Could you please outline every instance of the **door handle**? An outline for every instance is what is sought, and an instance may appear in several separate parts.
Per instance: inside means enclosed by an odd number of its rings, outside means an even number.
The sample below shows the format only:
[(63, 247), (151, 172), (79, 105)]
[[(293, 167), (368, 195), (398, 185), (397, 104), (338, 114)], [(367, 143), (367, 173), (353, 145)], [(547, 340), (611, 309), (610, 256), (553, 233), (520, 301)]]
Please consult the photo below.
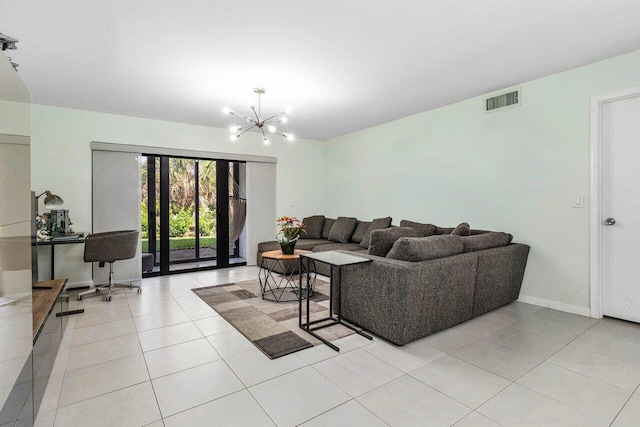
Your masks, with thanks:
[(604, 225), (610, 226), (615, 224), (616, 222), (617, 221), (613, 218), (608, 218), (604, 221)]

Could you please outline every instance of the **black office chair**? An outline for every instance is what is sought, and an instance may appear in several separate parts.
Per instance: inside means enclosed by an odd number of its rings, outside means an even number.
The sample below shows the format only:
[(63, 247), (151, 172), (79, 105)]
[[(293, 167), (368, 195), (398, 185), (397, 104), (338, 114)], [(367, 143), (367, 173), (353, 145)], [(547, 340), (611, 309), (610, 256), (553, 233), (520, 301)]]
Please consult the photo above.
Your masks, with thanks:
[(104, 267), (104, 263), (109, 263), (109, 280), (108, 284), (95, 286), (95, 288), (78, 294), (78, 300), (82, 300), (85, 295), (94, 294), (96, 295), (108, 288), (108, 292), (105, 298), (106, 301), (111, 301), (111, 293), (114, 287), (125, 287), (130, 288), (137, 287), (140, 294), (141, 290), (140, 285), (115, 283), (113, 281), (113, 263), (116, 261), (130, 259), (136, 256), (139, 237), (139, 232), (135, 230), (126, 230), (122, 231), (115, 231), (91, 234), (85, 239), (84, 258), (84, 262), (98, 262), (100, 267)]

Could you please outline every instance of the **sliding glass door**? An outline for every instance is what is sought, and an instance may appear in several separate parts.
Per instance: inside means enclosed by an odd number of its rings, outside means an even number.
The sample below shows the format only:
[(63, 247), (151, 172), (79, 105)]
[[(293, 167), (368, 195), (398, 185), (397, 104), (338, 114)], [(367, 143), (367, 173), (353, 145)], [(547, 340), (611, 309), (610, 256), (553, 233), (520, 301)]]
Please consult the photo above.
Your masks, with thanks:
[(235, 161), (161, 156), (146, 154), (141, 162), (142, 182), (141, 227), (143, 235), (143, 250), (154, 257), (154, 269), (142, 274), (146, 276), (224, 267), (246, 264), (246, 260), (241, 257), (242, 237), (246, 215), (246, 200), (244, 196), (244, 165)]

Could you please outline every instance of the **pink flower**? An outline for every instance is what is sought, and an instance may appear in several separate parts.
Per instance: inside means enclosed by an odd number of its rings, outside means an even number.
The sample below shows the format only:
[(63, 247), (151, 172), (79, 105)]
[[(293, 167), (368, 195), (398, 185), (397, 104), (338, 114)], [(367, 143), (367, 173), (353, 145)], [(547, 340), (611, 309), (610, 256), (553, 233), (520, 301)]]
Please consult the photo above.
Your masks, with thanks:
[(284, 216), (277, 218), (277, 224), (279, 228), (280, 233), (282, 233), (282, 241), (287, 242), (295, 240), (299, 237), (300, 232), (305, 232), (306, 234), (305, 226), (300, 220), (294, 217)]

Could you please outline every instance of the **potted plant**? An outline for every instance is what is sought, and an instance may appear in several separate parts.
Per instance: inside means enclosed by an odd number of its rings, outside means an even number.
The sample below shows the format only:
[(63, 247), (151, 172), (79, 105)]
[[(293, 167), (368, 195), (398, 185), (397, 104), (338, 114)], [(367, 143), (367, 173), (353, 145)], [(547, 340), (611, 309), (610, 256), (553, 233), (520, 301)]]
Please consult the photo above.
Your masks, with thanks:
[(294, 217), (283, 216), (277, 219), (277, 223), (279, 230), (279, 232), (276, 239), (280, 244), (283, 254), (293, 254), (295, 249), (295, 245), (299, 237), (301, 232), (306, 232), (305, 227), (300, 220)]

